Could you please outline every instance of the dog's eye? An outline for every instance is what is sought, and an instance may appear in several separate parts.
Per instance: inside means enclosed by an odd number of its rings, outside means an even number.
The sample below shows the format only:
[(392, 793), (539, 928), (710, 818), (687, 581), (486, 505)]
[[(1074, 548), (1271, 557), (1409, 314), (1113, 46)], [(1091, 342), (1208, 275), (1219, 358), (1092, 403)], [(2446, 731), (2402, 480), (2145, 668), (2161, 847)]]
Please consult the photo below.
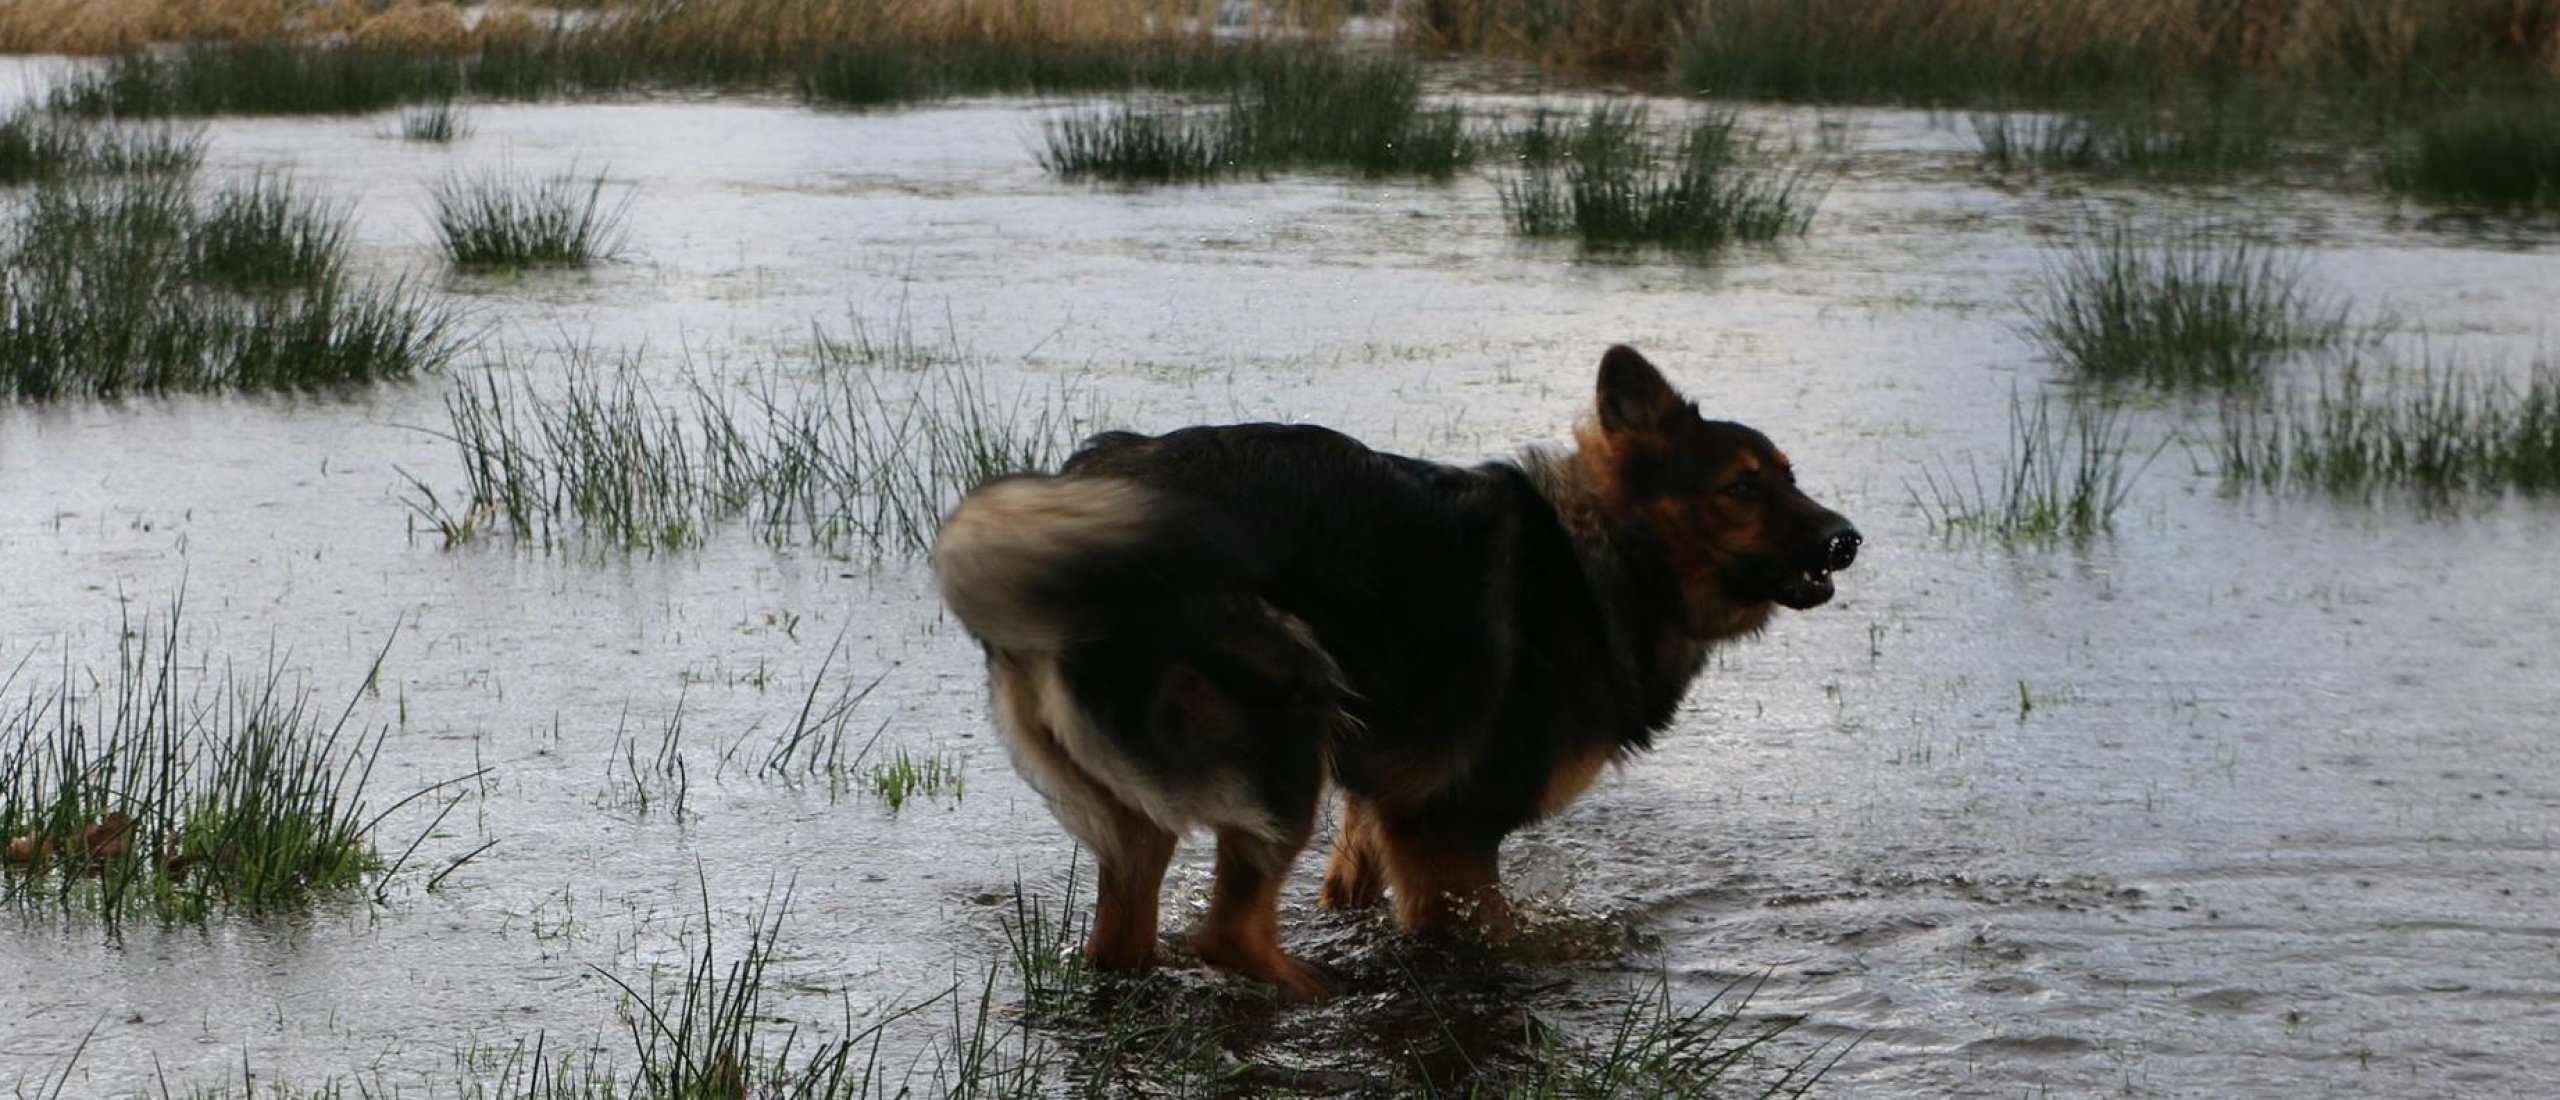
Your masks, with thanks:
[(1762, 487), (1756, 480), (1742, 480), (1727, 486), (1723, 491), (1726, 496), (1739, 503), (1749, 504), (1758, 500), (1762, 493)]

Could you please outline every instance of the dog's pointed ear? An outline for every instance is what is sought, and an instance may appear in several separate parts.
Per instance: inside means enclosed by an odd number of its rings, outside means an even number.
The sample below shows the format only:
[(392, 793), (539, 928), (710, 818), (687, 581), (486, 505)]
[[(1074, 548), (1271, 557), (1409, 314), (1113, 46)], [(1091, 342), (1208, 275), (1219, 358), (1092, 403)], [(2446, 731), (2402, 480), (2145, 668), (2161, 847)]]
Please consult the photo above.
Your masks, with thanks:
[(1597, 411), (1602, 430), (1614, 435), (1655, 430), (1671, 423), (1674, 416), (1688, 407), (1683, 399), (1652, 364), (1631, 347), (1615, 344), (1603, 356), (1598, 370)]

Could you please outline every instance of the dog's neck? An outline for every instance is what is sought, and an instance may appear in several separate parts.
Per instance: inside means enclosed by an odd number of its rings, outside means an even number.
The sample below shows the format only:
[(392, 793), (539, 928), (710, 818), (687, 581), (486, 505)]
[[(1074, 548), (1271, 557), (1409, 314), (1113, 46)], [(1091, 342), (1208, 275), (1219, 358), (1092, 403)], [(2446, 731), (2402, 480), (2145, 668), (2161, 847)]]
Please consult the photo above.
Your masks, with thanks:
[[(1532, 447), (1515, 461), (1546, 503), (1572, 545), (1609, 637), (1612, 662), (1634, 691), (1649, 732), (1667, 724), (1715, 641), (1757, 628), (1757, 624), (1696, 623), (1683, 584), (1650, 534), (1608, 504), (1609, 482), (1588, 448), (1566, 453)], [(1628, 608), (1660, 609), (1659, 615), (1629, 614)]]

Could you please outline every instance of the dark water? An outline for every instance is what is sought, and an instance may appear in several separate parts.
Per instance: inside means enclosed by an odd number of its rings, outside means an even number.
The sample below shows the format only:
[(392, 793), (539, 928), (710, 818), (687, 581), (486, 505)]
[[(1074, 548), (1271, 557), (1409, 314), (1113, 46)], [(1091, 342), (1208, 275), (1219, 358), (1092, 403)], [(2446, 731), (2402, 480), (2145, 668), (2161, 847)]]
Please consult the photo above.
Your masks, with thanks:
[[(1992, 185), (1975, 177), (1960, 133), (1915, 113), (1755, 114), (1843, 168), (1808, 239), (1710, 265), (1593, 261), (1508, 239), (1489, 180), (1433, 188), (1295, 179), (1134, 194), (1056, 185), (1031, 160), (1042, 108), (1004, 103), (855, 116), (736, 102), (474, 109), (475, 137), (448, 150), (394, 141), (389, 119), (215, 122), (210, 172), (277, 166), (353, 206), (365, 266), (433, 271), (426, 190), (462, 167), (599, 170), (631, 195), (631, 255), (594, 273), (445, 283), (494, 341), (540, 358), (561, 339), (645, 349), (644, 370), (805, 357), (811, 323), (896, 316), (983, 353), (1007, 387), (1075, 380), (1129, 427), (1265, 416), (1328, 422), (1392, 448), (1465, 461), (1563, 437), (1603, 345), (1635, 342), (1715, 413), (1768, 429), (1818, 496), (1858, 521), (1870, 542), (1838, 600), (1723, 654), (1660, 749), (1509, 850), (1511, 879), (1547, 932), (1517, 955), (1436, 969), (1374, 922), (1314, 916), (1310, 870), (1290, 890), (1291, 944), (1344, 972), (1351, 994), (1324, 1009), (1275, 1009), (1204, 978), (1150, 992), (1225, 1005), (1285, 1092), (1358, 1092), (1364, 1071), (1401, 1058), (1424, 994), (1489, 1058), (1531, 1022), (1594, 1028), (1660, 971), (1683, 1006), (1763, 975), (1750, 1017), (1802, 1016), (1791, 1050), (1858, 1039), (1827, 1080), (1837, 1095), (2533, 1095), (2560, 1075), (2560, 927), (2553, 872), (2560, 794), (2549, 502), (2490, 502), (2449, 517), (2409, 507), (2224, 492), (2195, 409), (2144, 407), (2136, 430), (2171, 443), (2140, 477), (2116, 535), (2082, 547), (2011, 549), (1933, 536), (1912, 491), (1925, 471), (2002, 457), (2010, 401), (2056, 373), (2016, 330), (2051, 238), (2092, 211), (2247, 216), (2280, 227), (2324, 283), (2481, 364), (2523, 364), (2545, 337), (2560, 277), (2548, 243), (2465, 240), (2360, 194)], [(1064, 892), (1070, 848), (987, 734), (973, 650), (938, 613), (923, 573), (723, 534), (704, 549), (630, 556), (488, 544), (447, 551), (411, 524), (405, 475), (459, 484), (443, 429), (446, 376), (325, 399), (165, 399), (0, 413), (0, 665), (108, 659), (120, 620), (185, 594), (193, 644), (214, 655), (280, 651), (337, 699), (397, 624), (384, 685), (357, 713), (392, 726), (375, 787), (397, 793), (487, 769), (377, 903), (108, 938), (81, 921), (12, 921), (0, 930), (0, 1080), (48, 1080), (82, 1044), (68, 1096), (179, 1082), (361, 1078), (448, 1090), (471, 1052), (540, 1032), (617, 1048), (616, 975), (677, 961), (704, 905), (732, 924), (790, 890), (775, 1013), (827, 1027), (943, 990), (1005, 952), (996, 899)], [(904, 808), (758, 778), (751, 769), (841, 638), (827, 684), (879, 683), (856, 726), (960, 765), (965, 793)], [(617, 747), (635, 729), (654, 739), (681, 706), (685, 807), (640, 809)], [(1192, 852), (1167, 891), (1174, 927), (1200, 909), (1207, 869)], [(424, 807), (384, 822), (401, 845), (429, 824)], [(495, 842), (429, 891), (425, 874)]]

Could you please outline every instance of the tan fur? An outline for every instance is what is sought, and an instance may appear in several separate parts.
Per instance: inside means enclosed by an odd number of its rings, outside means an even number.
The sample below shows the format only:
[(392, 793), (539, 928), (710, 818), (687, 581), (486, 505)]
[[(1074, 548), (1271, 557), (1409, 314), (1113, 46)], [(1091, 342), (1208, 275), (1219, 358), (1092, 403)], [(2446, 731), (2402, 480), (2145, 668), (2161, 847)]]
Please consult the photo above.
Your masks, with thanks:
[[(1056, 660), (1048, 655), (1000, 653), (991, 659), (990, 671), (1000, 730), (1016, 767), (1049, 804), (1063, 826), (1106, 863), (1123, 855), (1118, 849), (1130, 830), (1120, 819), (1129, 814), (1176, 836), (1195, 827), (1230, 830), (1274, 841), (1283, 831), (1248, 793), (1247, 778), (1239, 775), (1196, 776), (1174, 786), (1159, 782), (1113, 745), (1062, 682)], [(1177, 693), (1173, 705), (1197, 710), (1186, 717), (1201, 724), (1184, 727), (1215, 735), (1208, 723), (1242, 721), (1225, 712), (1226, 704), (1181, 685), (1169, 685)]]
[(1365, 800), (1345, 793), (1326, 872), (1318, 896), (1318, 907), (1330, 910), (1366, 908), (1384, 900), (1384, 857), (1378, 827)]
[(1595, 783), (1603, 770), (1619, 758), (1614, 745), (1595, 740), (1574, 747), (1569, 756), (1553, 764), (1548, 783), (1537, 804), (1537, 812), (1542, 817), (1551, 816), (1563, 810)]
[(1499, 889), (1497, 848), (1489, 845), (1479, 850), (1462, 850), (1434, 845), (1420, 837), (1381, 830), (1381, 843), (1399, 925), (1411, 931), (1441, 930), (1464, 921), (1489, 940), (1508, 938), (1515, 925), (1507, 900)]
[(933, 553), (933, 565), (945, 604), (981, 639), (1001, 650), (1055, 653), (1077, 640), (1060, 632), (1066, 617), (1046, 614), (1033, 594), (1061, 555), (1128, 545), (1142, 535), (1154, 494), (1137, 485), (1117, 480), (1025, 478), (991, 484), (969, 495), (943, 523)]

